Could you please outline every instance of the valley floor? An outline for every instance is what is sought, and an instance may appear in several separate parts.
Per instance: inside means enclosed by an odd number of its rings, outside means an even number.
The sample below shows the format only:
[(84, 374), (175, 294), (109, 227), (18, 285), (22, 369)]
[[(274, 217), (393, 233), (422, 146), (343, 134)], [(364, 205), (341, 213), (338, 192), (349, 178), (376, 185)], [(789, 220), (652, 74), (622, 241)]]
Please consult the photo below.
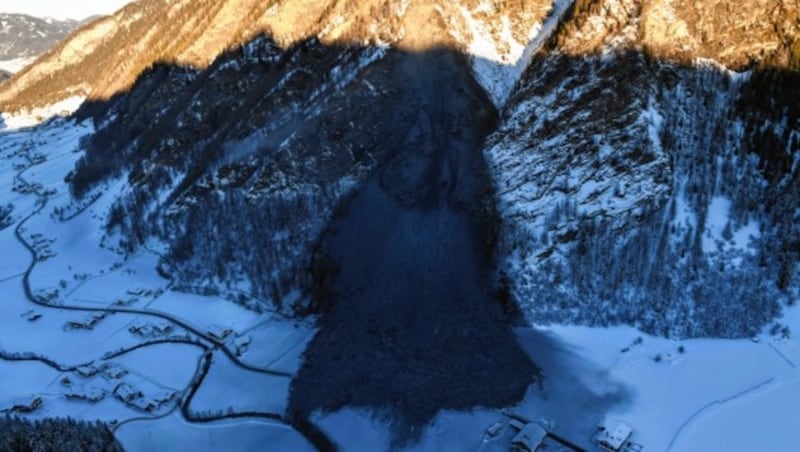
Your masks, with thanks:
[[(126, 257), (114, 250), (102, 227), (107, 208), (124, 182), (113, 183), (86, 198), (94, 201), (80, 204), (70, 198), (64, 179), (80, 156), (78, 140), (92, 129), (88, 126), (56, 120), (33, 129), (0, 130), (0, 206), (13, 205), (10, 226), (0, 230), (0, 372), (0, 412), (16, 412), (33, 419), (65, 416), (110, 422), (126, 450), (313, 450), (313, 445), (283, 420), (291, 378), (300, 366), (302, 354), (315, 331), (312, 325), (272, 314), (257, 314), (220, 298), (184, 294), (170, 290), (170, 282), (156, 274), (157, 250)], [(544, 326), (516, 331), (519, 342), (543, 370), (546, 379), (541, 388), (531, 385), (523, 402), (506, 409), (533, 419), (553, 419), (556, 433), (588, 448), (593, 428), (604, 418), (623, 421), (634, 427), (634, 440), (649, 451), (753, 450), (800, 451), (792, 405), (800, 395), (800, 340), (764, 334), (756, 340), (697, 339), (680, 341), (651, 337), (629, 327), (593, 328), (574, 326)], [(440, 412), (410, 450), (502, 450), (506, 446), (489, 440), (484, 431), (501, 417), (501, 410), (475, 409), (469, 412)], [(363, 411), (348, 409), (332, 414), (314, 414), (311, 419), (344, 450), (379, 450), (388, 448), (390, 428)], [(800, 310), (791, 308), (779, 322), (796, 330), (800, 327)]]

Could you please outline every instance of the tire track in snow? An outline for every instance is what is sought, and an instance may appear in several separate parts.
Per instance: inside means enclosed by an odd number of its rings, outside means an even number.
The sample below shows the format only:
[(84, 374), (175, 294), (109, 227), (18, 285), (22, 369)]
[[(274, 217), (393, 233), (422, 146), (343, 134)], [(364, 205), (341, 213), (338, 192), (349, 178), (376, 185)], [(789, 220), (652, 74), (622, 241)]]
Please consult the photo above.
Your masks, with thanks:
[(682, 423), (672, 438), (667, 448), (668, 451), (672, 450), (676, 441), (686, 427), (690, 425), (693, 421), (705, 412), (714, 407), (722, 405), (730, 402), (755, 392), (772, 383), (775, 381), (775, 377), (771, 377), (766, 380), (729, 397), (721, 400), (715, 400), (706, 404), (693, 413), (687, 420)]

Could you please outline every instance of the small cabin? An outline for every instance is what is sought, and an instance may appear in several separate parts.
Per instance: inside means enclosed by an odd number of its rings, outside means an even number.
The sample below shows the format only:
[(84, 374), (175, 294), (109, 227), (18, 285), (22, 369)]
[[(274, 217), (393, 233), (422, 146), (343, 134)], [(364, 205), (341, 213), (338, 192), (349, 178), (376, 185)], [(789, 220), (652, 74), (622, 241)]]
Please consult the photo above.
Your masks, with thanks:
[(213, 338), (221, 341), (226, 339), (229, 335), (233, 333), (233, 329), (229, 327), (225, 327), (216, 325), (210, 327), (207, 331), (209, 335)]
[(486, 431), (487, 435), (491, 438), (495, 438), (499, 436), (502, 432), (503, 428), (503, 424), (499, 422), (496, 422), (490, 426)]
[(642, 450), (641, 446), (630, 441), (633, 434), (633, 429), (627, 424), (623, 422), (604, 422), (598, 426), (592, 441), (603, 450), (610, 452), (618, 452), (632, 450)]
[(129, 373), (128, 372), (128, 371), (120, 367), (119, 367), (113, 366), (115, 367), (111, 367), (106, 373), (106, 376), (111, 379), (116, 380), (120, 379)]
[(252, 340), (249, 336), (236, 336), (233, 341), (233, 343), (236, 348), (236, 356), (240, 356), (245, 353), (251, 344)]
[(127, 384), (121, 384), (114, 389), (114, 396), (121, 401), (126, 403), (130, 403), (138, 399), (142, 399), (144, 396), (142, 392), (138, 390)]

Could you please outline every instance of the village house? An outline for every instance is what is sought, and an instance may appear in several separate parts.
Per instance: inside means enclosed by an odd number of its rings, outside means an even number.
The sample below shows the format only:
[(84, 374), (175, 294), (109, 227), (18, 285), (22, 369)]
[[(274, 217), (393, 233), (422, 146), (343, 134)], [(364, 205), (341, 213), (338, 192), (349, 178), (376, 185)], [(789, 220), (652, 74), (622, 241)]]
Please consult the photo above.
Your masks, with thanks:
[(549, 433), (536, 423), (526, 423), (513, 438), (511, 442), (512, 451), (519, 452), (535, 452)]
[(632, 442), (633, 429), (627, 424), (623, 422), (604, 422), (598, 426), (592, 441), (603, 450), (609, 452), (639, 452), (643, 449), (642, 445)]
[(233, 329), (229, 327), (225, 327), (217, 325), (212, 325), (214, 326), (209, 327), (207, 331), (210, 336), (215, 339), (219, 340), (223, 340), (233, 333)]

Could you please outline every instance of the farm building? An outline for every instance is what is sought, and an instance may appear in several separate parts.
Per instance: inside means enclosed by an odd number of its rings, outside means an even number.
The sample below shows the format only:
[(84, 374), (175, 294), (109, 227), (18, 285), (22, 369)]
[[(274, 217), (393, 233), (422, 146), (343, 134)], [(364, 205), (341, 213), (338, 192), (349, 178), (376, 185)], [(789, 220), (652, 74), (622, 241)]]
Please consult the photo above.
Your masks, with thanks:
[(611, 452), (639, 452), (644, 448), (640, 445), (631, 441), (633, 433), (633, 429), (627, 424), (623, 422), (605, 422), (598, 426), (593, 441), (596, 444), (603, 450)]
[(526, 452), (533, 452), (537, 450), (548, 434), (541, 426), (535, 423), (527, 423), (522, 427), (517, 435), (512, 439), (511, 443), (513, 451)]
[(520, 414), (504, 411), (502, 418), (487, 428), (484, 438), (478, 450), (484, 452), (502, 451), (537, 452), (551, 451), (556, 452), (582, 452), (586, 450), (554, 432), (555, 422), (545, 419), (540, 419), (535, 422)]

